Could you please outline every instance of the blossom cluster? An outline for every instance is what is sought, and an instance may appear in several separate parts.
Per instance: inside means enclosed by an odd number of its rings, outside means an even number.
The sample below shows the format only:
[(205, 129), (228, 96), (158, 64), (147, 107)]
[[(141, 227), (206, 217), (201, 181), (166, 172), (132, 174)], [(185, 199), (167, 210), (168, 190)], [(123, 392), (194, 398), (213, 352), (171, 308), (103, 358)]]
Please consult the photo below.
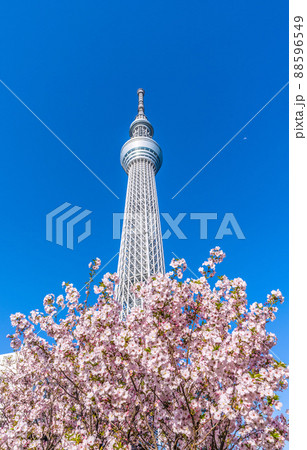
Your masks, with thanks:
[(207, 261), (205, 261), (199, 269), (199, 272), (207, 278), (213, 278), (216, 273), (216, 265), (222, 262), (226, 255), (225, 254), (218, 246), (213, 249), (210, 250), (210, 256)]

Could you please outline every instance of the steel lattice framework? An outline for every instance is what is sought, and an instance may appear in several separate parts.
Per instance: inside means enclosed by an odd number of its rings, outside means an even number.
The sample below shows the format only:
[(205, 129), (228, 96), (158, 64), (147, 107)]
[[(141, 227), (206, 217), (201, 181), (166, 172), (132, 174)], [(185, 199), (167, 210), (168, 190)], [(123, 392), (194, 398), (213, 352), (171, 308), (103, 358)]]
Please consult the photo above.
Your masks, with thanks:
[(127, 315), (134, 306), (140, 305), (141, 301), (138, 302), (131, 291), (132, 286), (139, 282), (147, 281), (148, 277), (156, 273), (164, 273), (165, 269), (158, 201), (156, 187), (155, 176), (162, 164), (162, 152), (158, 144), (152, 139), (153, 133), (153, 128), (145, 115), (143, 102), (144, 90), (139, 88), (138, 114), (130, 127), (130, 138), (123, 146), (121, 152), (121, 163), (128, 176), (128, 183), (118, 268), (118, 273), (120, 281), (116, 291), (116, 298), (121, 302), (123, 318)]

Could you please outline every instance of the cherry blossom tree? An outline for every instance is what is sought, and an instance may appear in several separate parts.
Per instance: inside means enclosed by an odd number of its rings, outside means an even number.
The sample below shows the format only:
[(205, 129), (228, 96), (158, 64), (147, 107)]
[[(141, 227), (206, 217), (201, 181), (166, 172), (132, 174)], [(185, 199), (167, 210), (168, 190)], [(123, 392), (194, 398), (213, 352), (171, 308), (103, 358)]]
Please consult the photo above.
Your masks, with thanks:
[(276, 343), (276, 336), (266, 330), (267, 323), (274, 320), (278, 303), (284, 300), (279, 290), (272, 291), (263, 303), (254, 303), (248, 306), (245, 282), (240, 278), (230, 279), (222, 275), (214, 282), (216, 265), (222, 261), (225, 255), (217, 246), (200, 269), (200, 278), (183, 280), (183, 273), (187, 266), (183, 259), (171, 261), (172, 270), (164, 275), (159, 274), (134, 287), (134, 294), (143, 300), (144, 307), (134, 308), (125, 321), (121, 320), (120, 307), (114, 298), (114, 290), (118, 280), (117, 275), (107, 273), (98, 284), (93, 286), (100, 264), (98, 257), (90, 265), (90, 276), (84, 300), (73, 284), (63, 283), (66, 295), (47, 295), (44, 300), (44, 312), (32, 311), (28, 317), (20, 313), (10, 316), (15, 332), (10, 337), (15, 356), (0, 373), (0, 449), (134, 449), (241, 449), (282, 449), (288, 437), (288, 423), (284, 415), (277, 412), (282, 407), (277, 393), (287, 388), (288, 371), (286, 365), (275, 359), (270, 350)]

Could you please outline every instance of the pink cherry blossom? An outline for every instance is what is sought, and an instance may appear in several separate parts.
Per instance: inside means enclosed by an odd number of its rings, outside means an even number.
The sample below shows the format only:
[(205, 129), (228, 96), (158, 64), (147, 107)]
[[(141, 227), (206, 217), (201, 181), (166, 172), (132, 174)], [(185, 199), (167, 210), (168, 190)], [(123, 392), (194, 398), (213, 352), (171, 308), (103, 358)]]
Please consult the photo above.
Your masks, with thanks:
[(166, 274), (157, 274), (144, 283), (140, 283), (132, 290), (144, 306), (134, 308), (125, 321), (121, 320), (120, 307), (115, 298), (115, 286), (118, 282), (118, 275), (107, 273), (99, 280), (97, 274), (101, 261), (96, 257), (90, 265), (90, 277), (86, 287), (86, 298), (70, 283), (63, 283), (64, 295), (47, 294), (43, 302), (44, 312), (31, 311), (28, 317), (20, 313), (10, 316), (15, 332), (9, 336), (14, 353), (0, 373), (0, 450), (41, 449), (69, 450), (74, 449), (134, 449), (137, 445), (144, 449), (194, 450), (209, 449), (282, 449), (288, 439), (288, 420), (279, 411), (282, 405), (277, 394), (287, 388), (288, 368), (271, 353), (277, 338), (266, 329), (268, 322), (275, 320), (278, 303), (285, 301), (280, 291), (274, 289), (262, 303), (254, 302), (249, 307), (245, 282), (239, 277), (231, 279), (224, 275), (213, 281), (216, 267), (225, 257), (224, 252), (216, 246), (200, 269), (201, 277), (197, 279), (183, 279), (183, 272), (188, 266), (183, 258), (171, 261), (172, 271)]

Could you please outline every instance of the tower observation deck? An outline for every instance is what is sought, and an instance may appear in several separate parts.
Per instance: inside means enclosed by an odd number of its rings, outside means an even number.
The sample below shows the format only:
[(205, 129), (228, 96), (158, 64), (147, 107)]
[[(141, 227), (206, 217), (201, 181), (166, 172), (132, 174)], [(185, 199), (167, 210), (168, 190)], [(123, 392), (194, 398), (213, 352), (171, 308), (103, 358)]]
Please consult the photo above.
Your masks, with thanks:
[(146, 281), (148, 277), (156, 273), (164, 273), (165, 269), (158, 201), (156, 188), (155, 177), (162, 164), (162, 152), (158, 144), (153, 138), (154, 129), (145, 115), (144, 104), (144, 89), (137, 90), (138, 98), (138, 113), (129, 130), (130, 138), (122, 147), (120, 157), (121, 164), (128, 176), (128, 182), (118, 268), (118, 273), (120, 280), (116, 292), (116, 299), (121, 302), (123, 318), (127, 315), (134, 306), (140, 306), (141, 301), (137, 301), (131, 291), (132, 286), (136, 283)]

